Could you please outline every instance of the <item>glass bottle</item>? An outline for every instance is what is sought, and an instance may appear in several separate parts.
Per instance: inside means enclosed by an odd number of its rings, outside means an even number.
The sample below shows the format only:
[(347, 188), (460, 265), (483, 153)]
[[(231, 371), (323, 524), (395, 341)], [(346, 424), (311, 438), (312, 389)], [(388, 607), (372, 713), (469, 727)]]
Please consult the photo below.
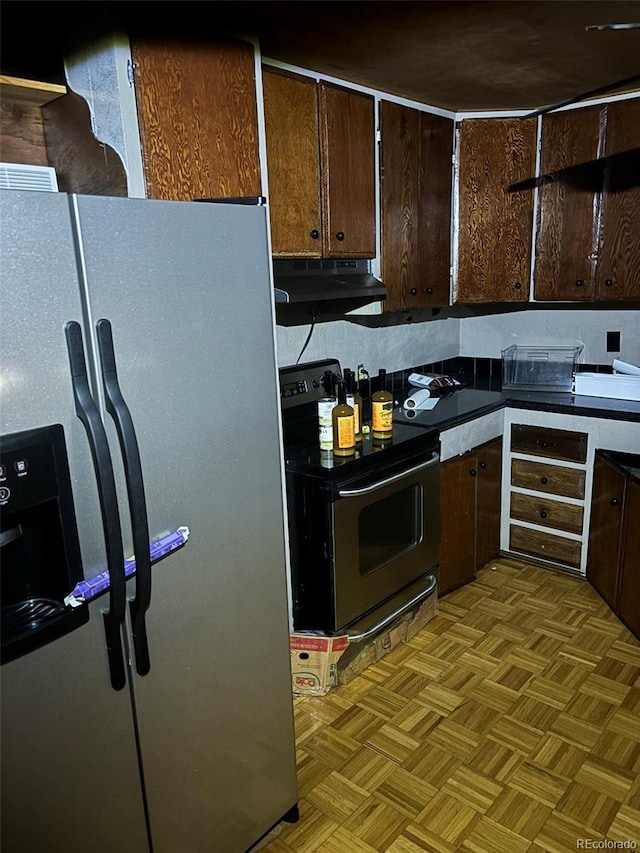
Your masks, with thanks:
[(386, 439), (391, 438), (393, 429), (393, 396), (390, 392), (386, 390), (386, 370), (380, 368), (378, 376), (378, 390), (372, 394), (371, 400), (372, 410), (372, 437), (375, 439)]
[(337, 386), (338, 402), (332, 412), (333, 438), (333, 452), (334, 456), (349, 456), (355, 454), (354, 409), (346, 403), (346, 390), (344, 381), (339, 381)]
[(363, 439), (362, 430), (362, 421), (363, 407), (362, 398), (360, 394), (356, 383), (355, 374), (351, 369), (345, 369), (346, 403), (354, 408), (354, 430), (356, 443), (360, 443)]

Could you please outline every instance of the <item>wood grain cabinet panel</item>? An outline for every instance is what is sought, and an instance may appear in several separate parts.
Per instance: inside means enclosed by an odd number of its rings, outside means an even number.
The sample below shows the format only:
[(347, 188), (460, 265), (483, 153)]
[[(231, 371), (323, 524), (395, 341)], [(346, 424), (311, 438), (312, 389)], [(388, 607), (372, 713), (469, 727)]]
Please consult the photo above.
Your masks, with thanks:
[(263, 84), (269, 190), (268, 197), (270, 213), (272, 248), (273, 256), (284, 257), (294, 248), (297, 257), (320, 257), (322, 252), (322, 231), (320, 197), (320, 163), (317, 86), (314, 80), (264, 66), (262, 76)]
[(534, 292), (536, 300), (558, 300), (593, 301), (595, 293), (595, 277), (598, 242), (599, 198), (596, 161), (599, 155), (601, 140), (604, 134), (605, 111), (601, 106), (548, 114), (542, 117), (541, 158), (540, 166), (541, 182), (538, 193), (538, 209), (535, 251)]
[(533, 220), (533, 194), (530, 188), (517, 188), (518, 184), (531, 180), (535, 175), (536, 123), (535, 119), (500, 118), (496, 119), (466, 119), (459, 123), (457, 159), (458, 185), (457, 196), (458, 212), (454, 293), (454, 303), (521, 302), (528, 300), (531, 259), (531, 247)]
[(585, 495), (586, 474), (584, 470), (563, 467), (514, 458), (511, 463), (511, 484), (517, 487), (578, 499), (583, 499)]
[(374, 257), (376, 253), (375, 238), (375, 190), (374, 97), (324, 82), (319, 82), (322, 199), (324, 254), (328, 258)]
[(630, 480), (626, 500), (624, 555), (621, 568), (618, 596), (618, 615), (639, 640), (640, 638), (640, 480), (635, 477)]
[(595, 458), (587, 564), (587, 578), (608, 605), (623, 621), (636, 637), (640, 637), (640, 458), (597, 450)]
[(454, 122), (450, 119), (382, 100), (380, 104), (380, 128), (381, 134), (380, 169), (381, 244), (382, 278), (387, 287), (387, 297), (384, 303), (385, 310), (404, 310), (449, 305), (450, 237), (453, 134)]
[(580, 505), (552, 500), (552, 499), (512, 492), (511, 497), (511, 518), (580, 535), (582, 531), (583, 521), (583, 509)]
[(270, 217), (272, 236), (272, 249), (274, 257), (375, 258), (375, 125), (373, 96), (265, 66), (262, 71), (263, 78)]
[(531, 555), (548, 561), (555, 562), (577, 569), (580, 565), (581, 553), (581, 542), (552, 534), (516, 525), (510, 525), (510, 549), (522, 553)]
[(635, 99), (613, 102), (606, 106), (606, 138), (605, 151), (606, 161), (603, 186), (601, 220), (596, 277), (596, 295), (598, 300), (640, 300), (640, 97)]
[(440, 562), (438, 576), (438, 593), (443, 595), (474, 579), (477, 571), (499, 552), (502, 438), (499, 437), (462, 456), (445, 461), (441, 467), (440, 511), (441, 515), (440, 536)]
[(217, 197), (248, 197), (261, 195), (255, 81), (254, 48), (247, 42), (231, 39), (217, 40), (175, 39), (140, 37), (131, 39), (131, 52), (135, 70), (135, 86), (144, 173), (148, 198), (187, 200)]
[(511, 430), (511, 451), (524, 454), (553, 458), (565, 461), (584, 463), (586, 459), (587, 441), (587, 434), (564, 430), (552, 429), (526, 425), (514, 424)]
[(541, 149), (534, 273), (534, 299), (539, 300), (606, 301), (640, 300), (640, 241), (637, 224), (640, 219), (640, 97), (544, 115), (542, 119)]

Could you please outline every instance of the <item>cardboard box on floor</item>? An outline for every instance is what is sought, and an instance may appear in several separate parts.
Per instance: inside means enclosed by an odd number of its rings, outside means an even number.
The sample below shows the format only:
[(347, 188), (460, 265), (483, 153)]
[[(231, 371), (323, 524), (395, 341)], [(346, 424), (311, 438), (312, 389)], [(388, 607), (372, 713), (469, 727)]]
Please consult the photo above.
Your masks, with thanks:
[(290, 649), (292, 676), (292, 686), (294, 695), (311, 696), (324, 696), (337, 682), (337, 663), (349, 644), (348, 636), (328, 637), (310, 634), (290, 634)]
[(346, 684), (401, 643), (407, 642), (438, 613), (437, 594), (433, 594), (413, 611), (399, 618), (387, 628), (367, 641), (350, 643), (347, 635), (328, 637), (304, 633), (290, 635), (290, 647), (293, 693), (297, 696), (324, 696), (337, 684)]

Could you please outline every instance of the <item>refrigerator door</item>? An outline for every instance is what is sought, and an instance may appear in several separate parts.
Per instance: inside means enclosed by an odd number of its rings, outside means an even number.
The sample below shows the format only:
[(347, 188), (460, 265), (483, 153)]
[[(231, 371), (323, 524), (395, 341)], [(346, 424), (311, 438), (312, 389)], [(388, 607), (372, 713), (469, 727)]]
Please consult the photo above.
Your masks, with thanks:
[[(152, 840), (155, 852), (238, 853), (246, 849), (295, 805), (297, 799), (289, 654), (277, 379), (264, 207), (88, 197), (74, 198), (88, 299), (87, 313), (91, 326), (104, 317), (111, 322), (120, 388), (133, 417), (140, 449), (151, 541), (185, 524), (191, 532), (187, 544), (152, 567), (152, 596), (147, 621), (150, 673), (133, 681)], [(126, 491), (121, 478), (121, 506), (127, 506)]]
[[(2, 759), (1, 763), (2, 827), (2, 853), (45, 850), (73, 853), (111, 853), (115, 850), (146, 851), (148, 847), (129, 690), (111, 690), (102, 614), (106, 599), (100, 599), (90, 606), (90, 621), (65, 636), (1, 666)], [(61, 423), (67, 447), (85, 578), (104, 569), (105, 558), (96, 485), (86, 435), (74, 412), (64, 328), (67, 320), (83, 320), (68, 198), (65, 194), (1, 190), (0, 195), (2, 230), (1, 263), (3, 277), (0, 386), (1, 431), (3, 435)], [(36, 460), (25, 476), (38, 477)]]

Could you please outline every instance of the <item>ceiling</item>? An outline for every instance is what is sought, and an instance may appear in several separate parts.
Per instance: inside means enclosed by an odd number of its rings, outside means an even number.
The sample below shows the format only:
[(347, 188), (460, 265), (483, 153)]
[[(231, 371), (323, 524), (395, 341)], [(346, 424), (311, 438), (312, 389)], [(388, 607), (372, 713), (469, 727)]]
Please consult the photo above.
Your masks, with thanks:
[[(63, 42), (74, 29), (101, 20), (103, 15), (123, 21), (125, 25), (169, 35), (178, 31), (200, 36), (223, 31), (258, 37), (263, 56), (450, 111), (535, 109), (559, 103), (640, 74), (640, 29), (586, 31), (585, 26), (640, 22), (640, 0), (588, 0), (547, 0), (416, 2), (385, 0), (350, 2), (346, 0), (318, 0), (202, 2), (80, 2), (35, 3), (23, 0), (2, 0), (1, 7), (3, 40), (0, 61), (3, 73), (52, 79), (61, 73)], [(610, 91), (640, 88), (640, 79), (633, 84)]]

